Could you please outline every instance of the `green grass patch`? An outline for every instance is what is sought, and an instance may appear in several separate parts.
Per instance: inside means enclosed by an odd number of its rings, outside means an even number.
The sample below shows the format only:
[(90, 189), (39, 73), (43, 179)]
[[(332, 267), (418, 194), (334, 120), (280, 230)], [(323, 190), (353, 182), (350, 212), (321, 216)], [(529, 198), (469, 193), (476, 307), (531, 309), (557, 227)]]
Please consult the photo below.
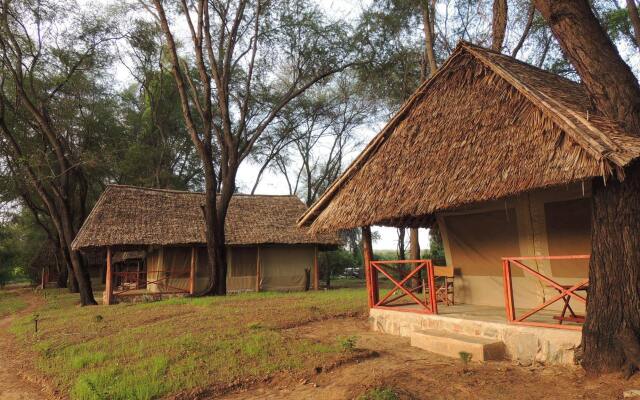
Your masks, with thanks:
[(8, 315), (19, 311), (27, 307), (27, 303), (15, 292), (6, 292), (0, 291), (0, 318), (4, 317)]
[(315, 367), (325, 365), (353, 356), (354, 337), (324, 342), (302, 338), (287, 333), (287, 328), (318, 320), (366, 312), (366, 292), (362, 289), (343, 289), (330, 291), (295, 293), (250, 293), (223, 297), (177, 298), (159, 302), (109, 306), (77, 307), (77, 296), (60, 290), (47, 290), (42, 293), (46, 301), (37, 311), (39, 318), (38, 334), (34, 332), (32, 318), (28, 316), (17, 319), (11, 329), (22, 343), (37, 353), (36, 366), (64, 392), (74, 399), (151, 399), (198, 387), (211, 386), (225, 386), (233, 382), (261, 379), (281, 372), (302, 373), (313, 371)]
[(399, 400), (399, 396), (393, 389), (389, 388), (374, 388), (359, 396), (357, 400)]

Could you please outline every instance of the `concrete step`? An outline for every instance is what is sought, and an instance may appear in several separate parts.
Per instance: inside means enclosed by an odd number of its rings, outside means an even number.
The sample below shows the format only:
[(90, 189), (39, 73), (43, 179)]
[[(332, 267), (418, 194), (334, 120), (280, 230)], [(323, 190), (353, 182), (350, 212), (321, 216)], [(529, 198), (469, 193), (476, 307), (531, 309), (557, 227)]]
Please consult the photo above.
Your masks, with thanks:
[(411, 345), (437, 354), (455, 358), (460, 358), (459, 352), (471, 353), (473, 361), (503, 360), (505, 357), (505, 346), (503, 342), (498, 341), (481, 337), (475, 337), (439, 330), (417, 330), (410, 334)]

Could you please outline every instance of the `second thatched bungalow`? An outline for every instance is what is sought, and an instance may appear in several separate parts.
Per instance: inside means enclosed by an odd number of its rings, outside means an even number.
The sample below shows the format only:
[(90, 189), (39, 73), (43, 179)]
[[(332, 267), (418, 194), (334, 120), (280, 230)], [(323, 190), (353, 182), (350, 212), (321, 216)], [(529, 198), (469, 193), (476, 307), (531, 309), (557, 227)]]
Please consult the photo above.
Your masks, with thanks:
[[(552, 362), (572, 362), (572, 351), (578, 344), (588, 296), (588, 265), (591, 225), (591, 186), (596, 181), (624, 175), (625, 169), (640, 156), (640, 140), (624, 132), (617, 123), (595, 113), (585, 90), (580, 84), (498, 53), (462, 42), (438, 72), (422, 85), (344, 173), (300, 219), (300, 226), (310, 226), (314, 232), (363, 227), (371, 314), (375, 329), (412, 336), (412, 340), (434, 351), (445, 349), (467, 349), (464, 338), (450, 336), (463, 333), (476, 340), (503, 343), (507, 357)], [(400, 276), (395, 264), (373, 261), (368, 226), (427, 227), (438, 225), (445, 248), (447, 278), (442, 280), (429, 259), (403, 262), (405, 274)], [(377, 287), (379, 279), (395, 280), (386, 292)], [(420, 329), (436, 329), (429, 335)], [(486, 357), (480, 352), (475, 359)]]
[[(110, 303), (131, 295), (142, 295), (159, 297), (165, 294), (195, 294), (205, 289), (209, 280), (203, 212), (204, 195), (200, 193), (116, 185), (109, 185), (101, 196), (73, 242), (74, 249), (87, 253), (102, 254), (106, 257), (106, 285), (104, 303)], [(227, 287), (230, 292), (270, 290), (303, 290), (310, 287), (318, 288), (318, 251), (338, 246), (339, 240), (336, 234), (309, 234), (308, 229), (296, 227), (296, 219), (307, 209), (296, 196), (234, 195), (231, 201), (226, 222), (227, 259), (228, 263)]]

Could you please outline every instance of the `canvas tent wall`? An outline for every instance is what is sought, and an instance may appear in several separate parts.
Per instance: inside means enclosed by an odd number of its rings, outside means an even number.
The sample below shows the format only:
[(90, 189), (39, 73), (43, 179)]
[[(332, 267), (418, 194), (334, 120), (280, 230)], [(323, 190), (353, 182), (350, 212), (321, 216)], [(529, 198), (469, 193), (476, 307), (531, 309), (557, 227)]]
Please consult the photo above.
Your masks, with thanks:
[[(227, 290), (231, 292), (238, 292), (262, 290), (273, 290), (286, 291), (303, 290), (309, 286), (309, 272), (313, 269), (316, 253), (316, 247), (309, 245), (265, 245), (261, 246), (229, 246), (227, 252)], [(146, 260), (147, 280), (154, 283), (148, 285), (148, 291), (154, 293), (178, 291), (188, 292), (191, 263), (191, 247), (161, 247), (148, 252)], [(205, 247), (198, 247), (195, 252), (195, 290), (198, 292), (205, 289), (208, 282), (208, 274), (207, 253)]]
[[(590, 254), (590, 187), (581, 185), (567, 186), (535, 191), (497, 201), (482, 203), (447, 212), (437, 213), (437, 219), (443, 240), (447, 264), (454, 266), (456, 298), (460, 303), (493, 306), (502, 306), (504, 302), (501, 258), (507, 256), (535, 255), (542, 256), (565, 254)], [(530, 308), (557, 294), (557, 291), (515, 267), (512, 271), (516, 308)], [(539, 260), (528, 264), (536, 270), (561, 284), (569, 284), (588, 276), (588, 260)], [(579, 302), (573, 307), (577, 311), (584, 311)], [(559, 308), (562, 304), (554, 304), (551, 308)]]
[(228, 264), (227, 287), (229, 291), (238, 291), (273, 290), (286, 291), (303, 290), (309, 287), (310, 273), (314, 267), (317, 247), (309, 245), (264, 245), (262, 246), (238, 246), (230, 247), (227, 256)]

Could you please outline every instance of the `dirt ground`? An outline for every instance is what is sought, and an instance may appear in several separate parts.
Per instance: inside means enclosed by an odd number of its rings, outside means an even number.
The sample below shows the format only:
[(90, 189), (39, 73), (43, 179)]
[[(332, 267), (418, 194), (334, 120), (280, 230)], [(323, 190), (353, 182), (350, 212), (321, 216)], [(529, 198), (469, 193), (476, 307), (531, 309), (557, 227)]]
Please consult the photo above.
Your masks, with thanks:
[(15, 340), (8, 331), (11, 322), (16, 316), (30, 313), (37, 307), (38, 297), (27, 295), (28, 289), (17, 290), (29, 302), (29, 306), (25, 309), (16, 314), (0, 319), (0, 400), (36, 400), (55, 399), (56, 397), (46, 383), (38, 380), (37, 375), (32, 373), (31, 369), (27, 360), (20, 356), (15, 350)]
[[(625, 381), (618, 374), (594, 378), (587, 377), (581, 369), (572, 367), (519, 366), (511, 362), (472, 363), (466, 373), (459, 360), (442, 357), (409, 346), (408, 339), (371, 332), (364, 318), (341, 318), (312, 323), (285, 330), (286, 335), (333, 343), (339, 337), (356, 337), (355, 361), (323, 369), (317, 368), (300, 376), (278, 375), (268, 380), (216, 399), (236, 400), (253, 399), (315, 399), (332, 400), (355, 399), (369, 389), (385, 387), (393, 389), (401, 399), (493, 399), (497, 400), (544, 399), (622, 399), (624, 390), (640, 389), (640, 375), (636, 374), (631, 380)], [(7, 330), (15, 315), (0, 320), (0, 400), (24, 400), (56, 399), (61, 397), (36, 374), (26, 356), (14, 351), (15, 341)], [(40, 298), (23, 293), (30, 306), (17, 315), (32, 314)], [(197, 399), (214, 398), (200, 394)]]
[(510, 399), (622, 399), (624, 390), (640, 389), (640, 377), (636, 376), (629, 381), (625, 381), (620, 376), (614, 375), (588, 379), (581, 369), (569, 367), (518, 366), (510, 362), (473, 363), (465, 374), (460, 361), (443, 357), (409, 346), (408, 339), (371, 332), (366, 321), (351, 318), (315, 323), (290, 330), (289, 334), (322, 340), (337, 336), (354, 335), (358, 337), (357, 348), (378, 353), (372, 357), (316, 374), (300, 381), (279, 381), (265, 382), (257, 387), (223, 397), (227, 400), (254, 399), (341, 399), (354, 399), (371, 388), (386, 387), (394, 389), (401, 399)]

